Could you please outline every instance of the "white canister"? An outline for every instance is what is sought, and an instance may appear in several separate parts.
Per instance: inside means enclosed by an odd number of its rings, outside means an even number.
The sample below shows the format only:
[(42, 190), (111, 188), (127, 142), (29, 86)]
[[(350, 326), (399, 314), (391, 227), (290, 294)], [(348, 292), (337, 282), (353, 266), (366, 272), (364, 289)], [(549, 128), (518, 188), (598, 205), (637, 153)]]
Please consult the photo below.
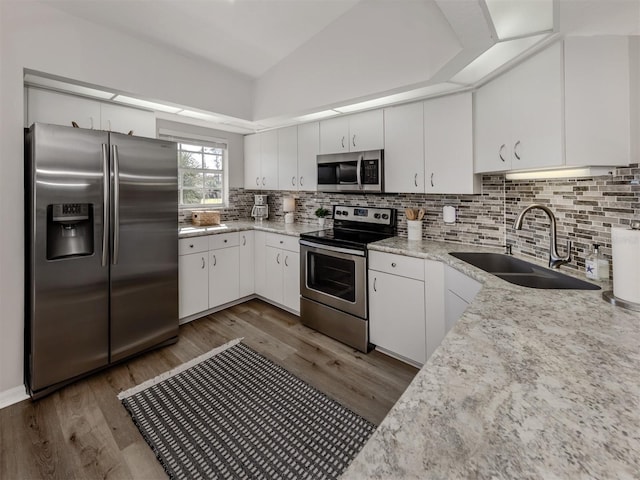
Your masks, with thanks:
[(408, 240), (422, 240), (422, 220), (407, 220)]

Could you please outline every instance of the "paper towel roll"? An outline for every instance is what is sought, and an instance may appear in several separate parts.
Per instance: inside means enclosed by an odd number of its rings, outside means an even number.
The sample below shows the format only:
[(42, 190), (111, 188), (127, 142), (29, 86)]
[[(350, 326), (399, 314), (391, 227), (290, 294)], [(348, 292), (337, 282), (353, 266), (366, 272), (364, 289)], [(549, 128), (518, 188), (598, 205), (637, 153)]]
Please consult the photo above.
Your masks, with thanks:
[(612, 227), (611, 231), (612, 239), (613, 279), (613, 292), (614, 296), (623, 300), (640, 304), (640, 230), (636, 230)]

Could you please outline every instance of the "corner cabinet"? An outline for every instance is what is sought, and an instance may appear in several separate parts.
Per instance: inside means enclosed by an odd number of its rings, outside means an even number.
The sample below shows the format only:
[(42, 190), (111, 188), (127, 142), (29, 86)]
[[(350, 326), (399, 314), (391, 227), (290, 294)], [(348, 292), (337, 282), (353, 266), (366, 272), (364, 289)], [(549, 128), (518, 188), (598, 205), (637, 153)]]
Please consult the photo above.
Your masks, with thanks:
[(374, 150), (384, 148), (384, 133), (383, 110), (375, 110), (367, 112), (320, 121), (320, 153), (324, 154)]
[(298, 142), (298, 177), (297, 186), (299, 191), (316, 191), (317, 187), (317, 156), (320, 151), (319, 140), (319, 122), (304, 124), (298, 126), (297, 138)]
[(498, 172), (519, 169), (533, 169), (563, 165), (563, 67), (562, 44), (556, 43), (517, 66), (505, 74), (478, 89), (475, 95), (475, 173)]

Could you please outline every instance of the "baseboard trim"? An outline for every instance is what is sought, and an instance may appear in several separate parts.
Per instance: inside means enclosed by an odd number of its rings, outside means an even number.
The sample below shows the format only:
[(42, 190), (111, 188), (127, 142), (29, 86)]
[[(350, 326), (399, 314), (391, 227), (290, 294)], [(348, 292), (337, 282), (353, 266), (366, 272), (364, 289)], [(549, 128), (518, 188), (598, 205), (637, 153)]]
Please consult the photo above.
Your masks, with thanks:
[(27, 399), (30, 397), (26, 394), (26, 389), (24, 385), (22, 385), (0, 392), (0, 410), (11, 405)]

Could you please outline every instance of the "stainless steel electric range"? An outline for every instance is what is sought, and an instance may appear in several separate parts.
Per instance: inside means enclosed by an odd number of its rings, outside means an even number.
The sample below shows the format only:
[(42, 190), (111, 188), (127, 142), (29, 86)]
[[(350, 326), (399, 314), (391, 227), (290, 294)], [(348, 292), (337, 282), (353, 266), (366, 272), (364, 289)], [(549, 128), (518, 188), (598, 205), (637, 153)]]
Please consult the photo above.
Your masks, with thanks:
[(334, 227), (330, 229), (303, 234), (300, 238), (301, 272), (300, 284), (301, 298), (301, 321), (305, 325), (366, 353), (370, 350), (368, 318), (367, 265), (369, 243), (391, 237), (396, 234), (396, 210), (391, 208), (366, 207), (337, 205), (333, 209)]

